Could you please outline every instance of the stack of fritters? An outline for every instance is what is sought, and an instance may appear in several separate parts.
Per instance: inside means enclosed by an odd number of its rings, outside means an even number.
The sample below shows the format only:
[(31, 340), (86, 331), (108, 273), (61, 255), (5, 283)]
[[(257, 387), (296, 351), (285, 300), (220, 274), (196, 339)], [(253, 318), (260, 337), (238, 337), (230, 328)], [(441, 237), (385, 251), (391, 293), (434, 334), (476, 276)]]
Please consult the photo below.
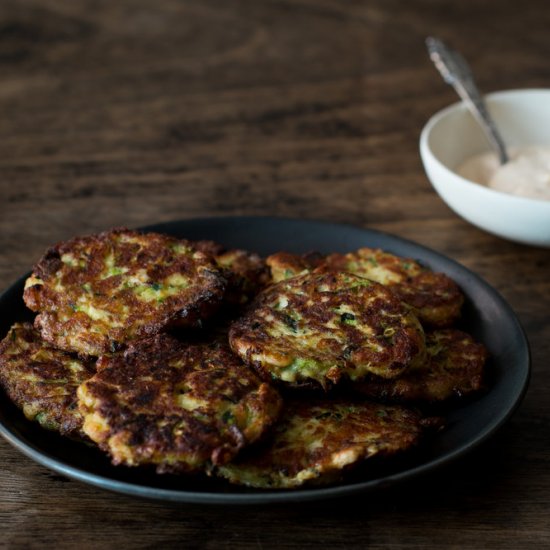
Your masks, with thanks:
[[(35, 267), (25, 286), (24, 301), (37, 314), (34, 325), (14, 326), (2, 344), (0, 351), (0, 381), (13, 401), (23, 409), (27, 417), (63, 434), (90, 438), (110, 455), (115, 464), (153, 464), (159, 472), (180, 472), (205, 471), (232, 458), (241, 448), (261, 437), (278, 416), (282, 404), (278, 392), (240, 362), (227, 345), (185, 344), (167, 332), (202, 327), (223, 304), (229, 289), (225, 269), (220, 268), (216, 258), (188, 241), (158, 234), (117, 229), (97, 235), (73, 239), (50, 248)], [(241, 279), (245, 279), (243, 253), (238, 255)], [(239, 287), (236, 282), (229, 290), (234, 297)]]
[[(456, 283), (445, 274), (434, 272), (410, 258), (403, 258), (378, 249), (363, 248), (346, 254), (332, 254), (324, 257), (319, 254), (296, 255), (287, 253), (277, 253), (265, 259), (277, 284), (272, 289), (281, 288), (284, 283), (328, 273), (346, 273), (380, 283), (397, 297), (402, 305), (421, 323), (425, 353), (421, 361), (411, 362), (409, 368), (401, 369), (392, 376), (384, 376), (379, 372), (373, 371), (361, 377), (348, 376), (354, 383), (347, 386), (354, 391), (368, 396), (387, 400), (419, 404), (441, 402), (463, 397), (481, 390), (483, 386), (483, 373), (487, 355), (484, 346), (474, 341), (470, 335), (455, 327), (460, 318), (464, 297)], [(399, 349), (403, 345), (396, 339), (397, 333), (388, 329), (381, 323), (374, 335), (382, 348), (384, 336), (388, 337), (392, 345)], [(387, 306), (380, 309), (386, 314)]]
[(34, 324), (15, 325), (0, 345), (0, 384), (28, 418), (65, 435), (90, 438), (118, 464), (155, 467), (158, 472), (218, 474), (232, 482), (260, 488), (291, 488), (307, 483), (329, 483), (368, 459), (399, 454), (419, 444), (430, 421), (420, 411), (423, 405), (457, 399), (481, 390), (486, 353), (483, 346), (455, 327), (464, 297), (450, 277), (384, 251), (366, 248), (343, 255), (276, 253), (265, 260), (250, 251), (225, 249), (212, 241), (188, 241), (164, 235), (119, 229), (71, 240), (49, 249), (25, 284), (24, 301), (37, 314)]

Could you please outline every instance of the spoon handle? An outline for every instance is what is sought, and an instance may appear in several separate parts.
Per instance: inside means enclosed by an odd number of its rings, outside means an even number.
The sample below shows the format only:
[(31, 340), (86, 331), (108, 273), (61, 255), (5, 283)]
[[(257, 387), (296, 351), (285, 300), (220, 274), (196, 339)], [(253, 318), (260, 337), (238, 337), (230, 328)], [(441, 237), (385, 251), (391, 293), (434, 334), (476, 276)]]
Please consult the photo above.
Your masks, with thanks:
[(461, 98), (480, 124), (492, 146), (496, 149), (501, 164), (508, 162), (509, 158), (503, 141), (475, 83), (472, 72), (466, 61), (460, 54), (444, 44), (441, 40), (433, 37), (427, 37), (426, 43), (430, 57), (446, 82), (452, 86)]

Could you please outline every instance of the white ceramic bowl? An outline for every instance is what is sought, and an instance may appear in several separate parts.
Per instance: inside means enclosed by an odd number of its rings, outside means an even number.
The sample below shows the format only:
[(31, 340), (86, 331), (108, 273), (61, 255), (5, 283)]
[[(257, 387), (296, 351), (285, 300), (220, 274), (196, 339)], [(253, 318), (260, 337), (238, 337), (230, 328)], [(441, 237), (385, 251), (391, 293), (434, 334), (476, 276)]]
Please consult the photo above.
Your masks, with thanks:
[[(490, 147), (480, 127), (465, 106), (459, 102), (435, 114), (428, 122), (422, 131), (420, 141), (420, 151), (425, 170), (433, 186), (442, 199), (457, 213), (472, 224), (501, 237), (522, 243), (550, 248), (550, 201), (521, 197), (494, 190), (461, 177), (454, 171), (464, 160), (476, 154), (489, 151)], [(487, 106), (503, 136), (507, 146), (550, 145), (550, 89), (526, 89), (493, 93), (486, 96)]]

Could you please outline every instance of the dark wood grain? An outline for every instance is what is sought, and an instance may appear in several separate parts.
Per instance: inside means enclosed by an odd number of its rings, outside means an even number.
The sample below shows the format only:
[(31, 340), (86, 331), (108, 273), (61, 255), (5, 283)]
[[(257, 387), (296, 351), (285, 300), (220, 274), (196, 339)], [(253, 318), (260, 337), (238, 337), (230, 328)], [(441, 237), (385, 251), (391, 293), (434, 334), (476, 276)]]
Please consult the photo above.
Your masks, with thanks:
[(0, 9), (0, 288), (4, 288), (30, 267), (48, 245), (66, 237), (120, 225), (136, 226), (179, 218), (241, 214), (277, 215), (347, 222), (390, 232), (419, 242), (453, 258), (480, 274), (510, 302), (529, 336), (533, 358), (532, 385), (520, 409), (502, 431), (477, 452), (434, 476), (382, 494), (303, 505), (231, 508), (161, 504), (108, 493), (66, 479), (30, 461), (5, 442), (0, 441), (0, 548), (400, 548), (541, 548), (550, 546), (550, 398), (550, 252), (501, 240), (468, 225), (448, 209), (435, 194), (423, 172), (417, 148), (420, 129), (432, 113), (456, 99), (426, 58), (424, 36), (435, 34), (459, 47), (470, 61), (484, 91), (521, 87), (544, 87), (550, 84), (550, 10), (545, 0), (504, 1), (440, 0), (228, 0), (2, 0)]

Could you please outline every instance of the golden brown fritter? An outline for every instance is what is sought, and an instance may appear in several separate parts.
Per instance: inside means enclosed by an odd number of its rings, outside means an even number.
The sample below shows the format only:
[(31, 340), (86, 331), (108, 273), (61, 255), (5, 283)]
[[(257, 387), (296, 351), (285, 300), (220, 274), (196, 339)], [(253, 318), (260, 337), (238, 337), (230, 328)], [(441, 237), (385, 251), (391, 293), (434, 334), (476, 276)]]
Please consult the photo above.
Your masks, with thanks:
[(93, 362), (80, 360), (75, 356), (59, 350), (42, 340), (39, 334), (30, 323), (15, 323), (0, 344), (0, 383), (8, 396), (23, 412), (28, 419), (39, 422), (42, 427), (57, 431), (66, 436), (85, 436), (81, 431), (83, 419), (78, 409), (76, 391), (78, 386), (93, 375), (95, 371)]
[(414, 308), (415, 313), (423, 324), (434, 327), (449, 327), (459, 318), (464, 299), (463, 294), (453, 280), (443, 273), (433, 272), (421, 265), (413, 259), (400, 257), (378, 249), (362, 248), (356, 251), (346, 254), (331, 254), (323, 261), (321, 269), (342, 270), (373, 280), (390, 287), (405, 302)]
[(272, 283), (276, 283), (311, 271), (321, 264), (324, 258), (321, 254), (314, 252), (302, 255), (285, 252), (278, 252), (271, 255), (266, 258), (266, 263), (270, 271)]
[(239, 306), (247, 303), (259, 293), (270, 281), (269, 272), (264, 260), (257, 254), (240, 249), (226, 249), (221, 245), (213, 241), (197, 241), (192, 244), (199, 250), (211, 255), (222, 270), (228, 282), (225, 298), (226, 303)]
[(290, 489), (306, 484), (324, 484), (336, 481), (346, 472), (369, 459), (376, 457), (389, 456), (406, 451), (418, 443), (422, 433), (421, 417), (416, 413), (404, 407), (352, 401), (307, 401), (294, 399), (286, 403), (281, 419), (276, 425), (272, 434), (265, 442), (254, 448), (250, 448), (232, 462), (217, 469), (219, 475), (234, 483), (262, 489)]
[(470, 395), (482, 389), (487, 352), (483, 345), (474, 341), (470, 335), (455, 329), (441, 329), (426, 334), (426, 342), (428, 359), (424, 364), (403, 374), (399, 379), (389, 381), (375, 377), (371, 377), (354, 385), (354, 389), (366, 396), (401, 402), (430, 403), (441, 402)]
[(167, 335), (157, 335), (143, 341), (133, 344), (123, 353), (100, 357), (98, 361), (98, 373), (79, 388), (78, 393), (81, 412), (85, 418), (83, 429), (87, 435), (112, 457), (113, 463), (131, 466), (143, 464), (154, 464), (158, 472), (198, 472), (228, 461), (243, 447), (261, 437), (278, 416), (281, 404), (279, 394), (239, 361), (227, 347), (212, 345), (191, 345), (182, 343)]
[(239, 305), (247, 303), (259, 293), (259, 291), (265, 287), (269, 281), (268, 271), (265, 263), (259, 255), (242, 250), (229, 250), (215, 257), (217, 264), (229, 273), (228, 282), (228, 291), (225, 298), (231, 303)]
[(72, 239), (52, 247), (38, 263), (25, 285), (24, 301), (31, 310), (39, 312), (34, 325), (40, 329), (43, 338), (60, 348), (90, 355), (97, 355), (118, 349), (124, 344), (158, 332), (168, 327), (194, 324), (209, 316), (220, 305), (225, 289), (225, 280), (211, 258), (202, 252), (197, 251), (186, 241), (154, 233), (143, 233), (122, 229), (115, 229), (101, 234)]
[(424, 361), (425, 347), (423, 330), (413, 313), (385, 286), (349, 273), (339, 272), (326, 272), (301, 275), (269, 287), (256, 300), (246, 314), (231, 326), (229, 337), (231, 347), (246, 363), (254, 367), (267, 378), (271, 378), (292, 385), (314, 384), (324, 387), (337, 383), (342, 379), (360, 380), (370, 372), (388, 378), (395, 378), (408, 368)]

